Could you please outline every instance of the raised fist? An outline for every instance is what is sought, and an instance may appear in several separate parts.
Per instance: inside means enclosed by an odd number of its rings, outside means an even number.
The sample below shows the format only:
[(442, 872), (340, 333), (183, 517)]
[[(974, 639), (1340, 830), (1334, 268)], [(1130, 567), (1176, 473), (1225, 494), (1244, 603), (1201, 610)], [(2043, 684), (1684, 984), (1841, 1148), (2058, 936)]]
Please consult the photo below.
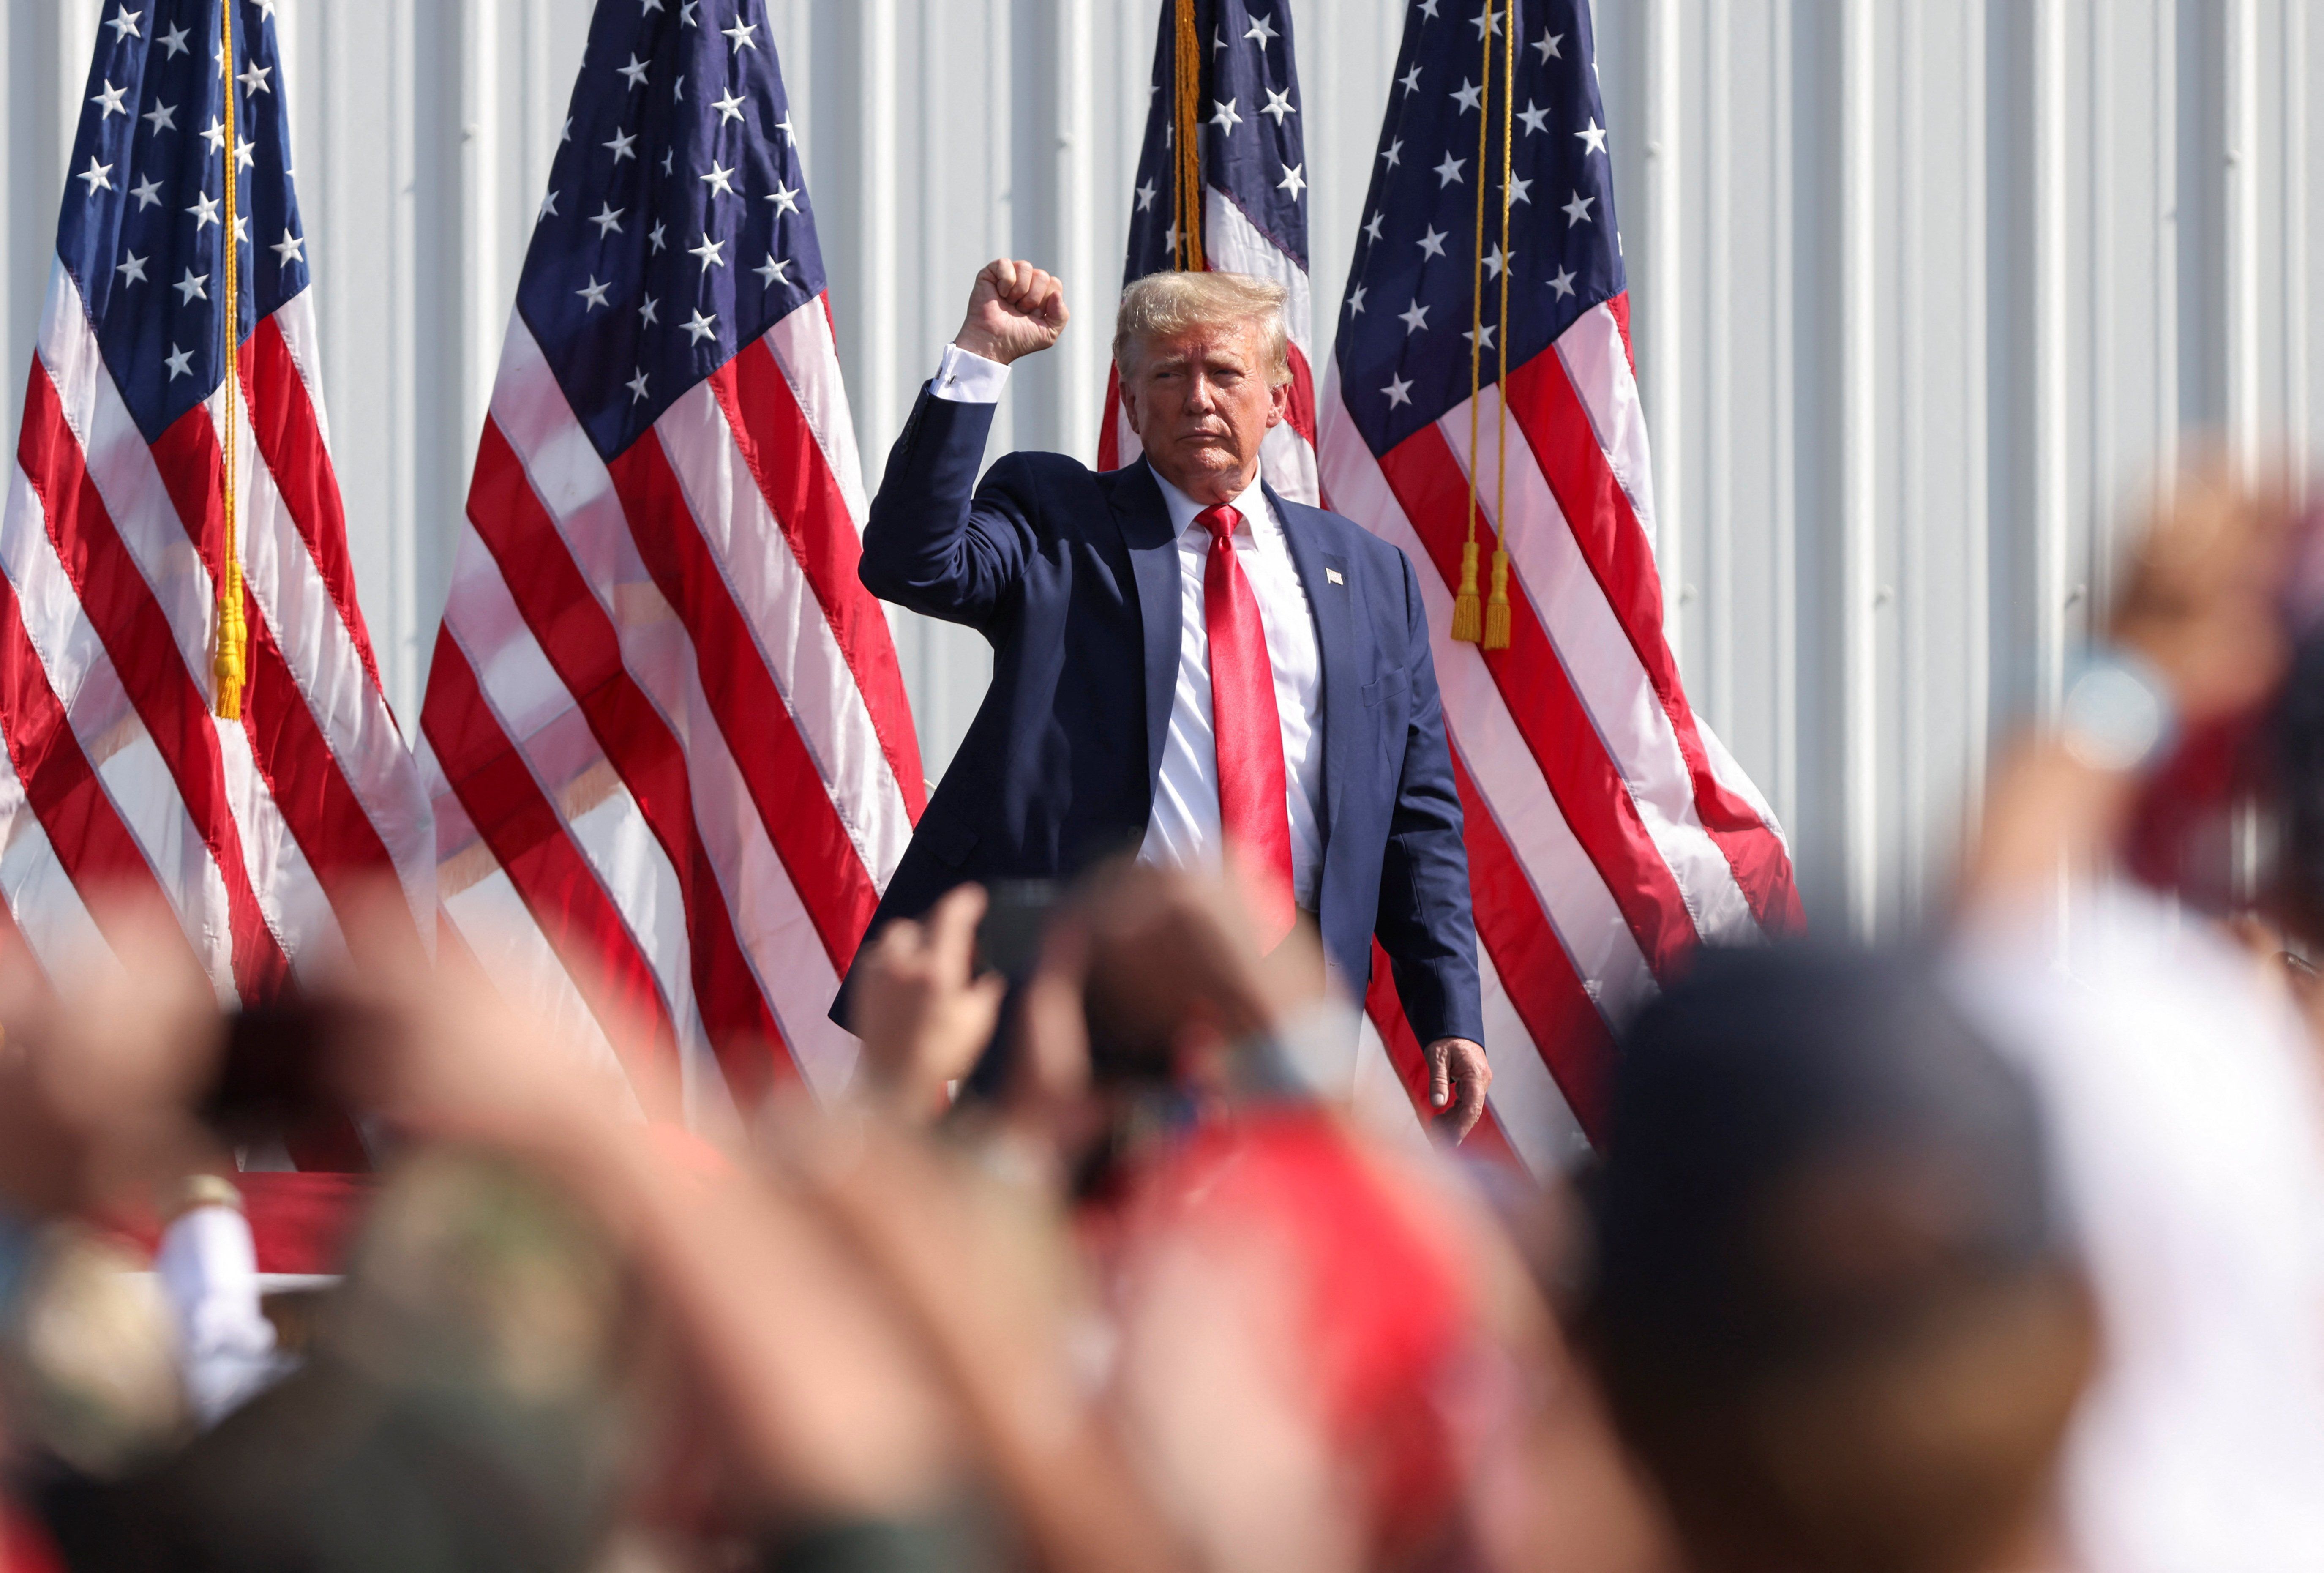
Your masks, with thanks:
[(977, 275), (963, 327), (954, 341), (957, 347), (1004, 365), (1054, 346), (1069, 319), (1060, 280), (1028, 263), (1003, 258), (989, 264)]

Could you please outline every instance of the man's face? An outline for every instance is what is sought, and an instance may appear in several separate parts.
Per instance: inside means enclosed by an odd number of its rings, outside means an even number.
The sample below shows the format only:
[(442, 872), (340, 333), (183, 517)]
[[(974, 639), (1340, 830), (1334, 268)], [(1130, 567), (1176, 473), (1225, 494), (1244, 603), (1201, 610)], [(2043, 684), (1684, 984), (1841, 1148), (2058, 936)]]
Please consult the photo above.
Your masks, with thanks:
[(1156, 472), (1200, 502), (1227, 502), (1248, 487), (1257, 474), (1260, 444), (1268, 430), (1286, 418), (1289, 387), (1269, 385), (1260, 324), (1248, 322), (1197, 328), (1182, 334), (1151, 339), (1133, 350), (1134, 367), (1121, 383), (1122, 410)]

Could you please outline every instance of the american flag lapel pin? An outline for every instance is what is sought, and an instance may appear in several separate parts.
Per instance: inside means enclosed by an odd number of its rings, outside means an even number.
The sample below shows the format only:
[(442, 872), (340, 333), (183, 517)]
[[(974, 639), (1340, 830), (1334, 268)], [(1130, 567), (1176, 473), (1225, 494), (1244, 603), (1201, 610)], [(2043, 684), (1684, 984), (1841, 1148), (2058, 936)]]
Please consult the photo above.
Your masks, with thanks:
[(1333, 585), (1344, 585), (1344, 578), (1338, 569), (1326, 568), (1326, 582)]

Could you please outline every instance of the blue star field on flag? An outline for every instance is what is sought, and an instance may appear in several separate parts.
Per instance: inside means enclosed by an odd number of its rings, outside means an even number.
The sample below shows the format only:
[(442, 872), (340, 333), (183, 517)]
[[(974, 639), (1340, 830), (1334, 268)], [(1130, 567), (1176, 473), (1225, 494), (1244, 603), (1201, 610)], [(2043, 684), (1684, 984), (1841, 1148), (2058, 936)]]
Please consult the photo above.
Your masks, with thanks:
[(791, 117), (763, 0), (601, 0), (517, 291), (517, 305), (591, 440), (607, 459), (625, 450), (673, 403), (825, 287), (825, 275)]
[[(213, 0), (114, 0), (102, 17), (61, 208), (58, 256), (77, 284), (109, 369), (143, 436), (150, 443), (221, 384), (225, 362), (224, 89), (219, 60), (220, 6)], [(309, 282), (301, 223), (291, 183), (286, 117), (272, 19), (276, 0), (237, 0), (234, 30), (241, 338)]]
[[(1485, 76), (1486, 9), (1483, 0), (1417, 0), (1411, 5), (1341, 316), (1336, 351), (1342, 395), (1372, 451), (1381, 454), (1471, 397), (1471, 316), (1480, 249), (1483, 253), (1482, 322), (1486, 336), (1499, 333), (1499, 270), (1509, 268), (1508, 365), (1513, 369), (1547, 348), (1584, 312), (1626, 290), (1587, 0), (1504, 0), (1493, 8), (1489, 95)], [(1505, 36), (1512, 9), (1518, 35), (1510, 116), (1509, 246), (1502, 256), (1500, 212)], [(1480, 386), (1495, 380), (1500, 347), (1489, 336), (1481, 346)], [(1486, 181), (1483, 245), (1478, 246), (1478, 180)], [(1480, 167), (1480, 125), (1489, 141)]]
[[(1197, 111), (1201, 124), (1201, 163), (1204, 184), (1226, 194), (1259, 232), (1302, 269), (1307, 268), (1306, 171), (1288, 0), (1194, 0), (1194, 25), (1207, 64)], [(1174, 199), (1176, 0), (1163, 3), (1151, 101), (1134, 192), (1124, 282), (1171, 268), (1176, 242)]]

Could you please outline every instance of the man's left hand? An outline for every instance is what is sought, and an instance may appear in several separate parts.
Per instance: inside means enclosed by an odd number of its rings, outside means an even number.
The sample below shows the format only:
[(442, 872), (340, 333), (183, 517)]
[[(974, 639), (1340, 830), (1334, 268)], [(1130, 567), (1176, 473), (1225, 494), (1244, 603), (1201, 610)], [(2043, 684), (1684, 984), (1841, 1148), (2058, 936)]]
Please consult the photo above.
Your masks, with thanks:
[(1438, 1111), (1433, 1123), (1435, 1131), (1455, 1143), (1465, 1138), (1482, 1116), (1492, 1074), (1484, 1049), (1476, 1042), (1458, 1038), (1444, 1038), (1430, 1043), (1425, 1050), (1430, 1076), (1430, 1100), (1432, 1108)]

